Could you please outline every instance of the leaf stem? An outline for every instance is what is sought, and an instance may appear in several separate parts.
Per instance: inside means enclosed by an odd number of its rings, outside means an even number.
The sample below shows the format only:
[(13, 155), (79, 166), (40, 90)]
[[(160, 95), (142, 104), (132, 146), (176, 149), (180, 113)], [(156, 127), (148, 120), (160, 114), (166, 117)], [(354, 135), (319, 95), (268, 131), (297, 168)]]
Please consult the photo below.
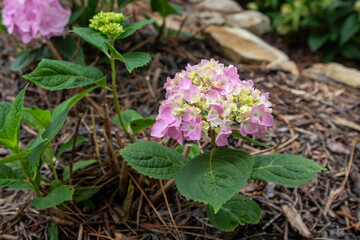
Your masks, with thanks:
[[(116, 75), (115, 62), (115, 58), (113, 54), (111, 54), (111, 60), (110, 58), (111, 63), (112, 77), (112, 90), (115, 106), (116, 112), (120, 121), (122, 127), (125, 133), (131, 142), (133, 143), (135, 142), (133, 138), (129, 133), (126, 127), (121, 114), (121, 111), (119, 103), (117, 94)], [(115, 39), (111, 38), (111, 45), (114, 46), (114, 40)]]
[(212, 129), (210, 130), (211, 138), (211, 149), (215, 149), (216, 148), (215, 137), (216, 139), (216, 134), (214, 130)]

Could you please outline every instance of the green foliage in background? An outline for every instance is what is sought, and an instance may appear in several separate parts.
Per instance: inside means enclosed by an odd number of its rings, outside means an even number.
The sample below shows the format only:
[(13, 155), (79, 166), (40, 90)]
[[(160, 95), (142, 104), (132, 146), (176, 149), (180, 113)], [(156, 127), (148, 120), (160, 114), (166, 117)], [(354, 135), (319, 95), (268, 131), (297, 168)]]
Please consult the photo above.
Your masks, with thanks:
[(323, 55), (323, 60), (327, 62), (331, 61), (338, 52), (343, 56), (350, 59), (360, 59), (360, 0), (319, 0), (315, 1), (307, 0), (266, 0), (244, 1), (239, 0), (240, 3), (247, 6), (247, 8), (261, 11), (271, 18), (272, 26), (272, 30), (284, 35), (301, 35), (306, 34), (308, 45), (312, 51), (321, 51)]

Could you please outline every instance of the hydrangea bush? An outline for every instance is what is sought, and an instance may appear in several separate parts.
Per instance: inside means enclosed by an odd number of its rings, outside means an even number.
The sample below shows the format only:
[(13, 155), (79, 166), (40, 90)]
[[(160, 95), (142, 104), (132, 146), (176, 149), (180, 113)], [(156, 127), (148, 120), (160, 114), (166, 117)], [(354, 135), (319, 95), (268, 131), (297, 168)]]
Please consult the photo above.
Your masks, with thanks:
[(237, 124), (240, 128), (240, 133), (244, 136), (251, 134), (255, 136), (267, 130), (273, 123), (273, 118), (271, 114), (271, 103), (268, 101), (269, 93), (262, 93), (253, 87), (253, 81), (240, 81), (237, 69), (233, 66), (226, 67), (213, 59), (209, 60), (202, 60), (200, 64), (194, 66), (188, 65), (185, 71), (176, 74), (173, 79), (169, 78), (164, 86), (166, 90), (166, 100), (161, 103), (157, 120), (152, 129), (151, 135), (155, 137), (163, 137), (167, 135), (177, 140), (179, 144), (183, 145), (184, 137), (187, 141), (198, 140), (209, 137), (209, 131), (216, 135), (215, 142), (217, 146), (224, 146), (228, 144), (228, 138), (232, 132), (231, 126)]
[(2, 11), (2, 21), (6, 28), (9, 34), (12, 34), (21, 39), (22, 43), (28, 43), (38, 38), (38, 37), (44, 42), (48, 38), (55, 36), (59, 36), (64, 34), (64, 28), (70, 18), (70, 12), (64, 9), (57, 0), (4, 0), (4, 7)]

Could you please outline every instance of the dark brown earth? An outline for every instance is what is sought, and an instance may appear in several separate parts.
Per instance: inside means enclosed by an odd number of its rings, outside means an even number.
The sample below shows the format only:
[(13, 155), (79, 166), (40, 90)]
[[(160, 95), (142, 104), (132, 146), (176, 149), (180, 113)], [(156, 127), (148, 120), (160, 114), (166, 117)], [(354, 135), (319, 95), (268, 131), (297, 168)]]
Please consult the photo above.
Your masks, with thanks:
[[(204, 204), (194, 203), (179, 194), (173, 185), (166, 190), (167, 205), (163, 193), (154, 201), (155, 196), (165, 182), (149, 178), (145, 180), (132, 169), (129, 174), (135, 188), (130, 211), (126, 216), (127, 221), (123, 222), (123, 199), (119, 199), (117, 176), (113, 175), (107, 160), (107, 148), (103, 134), (104, 124), (102, 104), (107, 102), (111, 118), (115, 116), (112, 95), (105, 90), (96, 90), (86, 97), (72, 109), (66, 123), (53, 143), (53, 149), (57, 149), (74, 134), (79, 115), (84, 114), (78, 134), (88, 137), (88, 141), (77, 146), (74, 161), (99, 158), (101, 163), (77, 172), (73, 179), (74, 186), (102, 187), (93, 197), (94, 209), (81, 203), (72, 202), (57, 209), (39, 210), (28, 204), (35, 194), (25, 190), (17, 192), (7, 188), (0, 189), (0, 239), (49, 239), (47, 228), (53, 223), (59, 224), (59, 239), (297, 239), (303, 238), (289, 223), (295, 220), (288, 213), (298, 214), (314, 239), (360, 239), (360, 176), (359, 172), (360, 160), (360, 99), (359, 90), (331, 81), (325, 82), (315, 81), (301, 77), (296, 80), (288, 72), (264, 70), (262, 66), (235, 64), (219, 56), (202, 41), (183, 38), (172, 37), (161, 43), (156, 40), (156, 32), (150, 27), (146, 27), (117, 47), (122, 51), (143, 51), (152, 54), (153, 62), (129, 75), (123, 66), (118, 66), (119, 92), (120, 102), (123, 109), (133, 108), (145, 116), (156, 116), (159, 104), (164, 98), (163, 86), (167, 76), (171, 76), (185, 68), (187, 63), (196, 64), (202, 59), (215, 58), (226, 65), (232, 64), (238, 67), (241, 79), (253, 79), (258, 90), (270, 92), (270, 100), (273, 104), (275, 122), (270, 131), (259, 136), (255, 139), (271, 146), (278, 146), (275, 153), (286, 153), (300, 155), (311, 159), (327, 169), (319, 174), (311, 181), (299, 187), (285, 187), (259, 181), (249, 181), (240, 193), (256, 201), (262, 207), (262, 218), (259, 224), (239, 226), (234, 232), (225, 233), (214, 228), (206, 218)], [(35, 69), (35, 64), (19, 72), (10, 72), (10, 65), (19, 50), (10, 36), (0, 33), (0, 100), (10, 102), (28, 82), (20, 76)], [(266, 35), (264, 39), (287, 53), (298, 65), (300, 70), (321, 59), (319, 54), (310, 53), (303, 41), (293, 42), (275, 35)], [(37, 106), (42, 109), (53, 109), (62, 101), (77, 93), (79, 90), (49, 92), (30, 83), (25, 98), (25, 107)], [(245, 150), (253, 154), (265, 154), (269, 151), (237, 139), (232, 138), (229, 147)], [(109, 74), (109, 68), (102, 64), (97, 51), (88, 46), (86, 50), (87, 62), (100, 68), (104, 73)], [(34, 130), (23, 125), (21, 132), (21, 141), (24, 145), (34, 137)], [(71, 149), (61, 158), (56, 167), (60, 176), (64, 167), (68, 166), (71, 155)], [(113, 131), (119, 129), (124, 145), (130, 144), (118, 126), (112, 126), (113, 148), (120, 150)], [(160, 141), (151, 137), (147, 130), (136, 135), (135, 141), (147, 140)], [(41, 173), (49, 179), (54, 179), (49, 166), (43, 165)], [(97, 131), (97, 141), (100, 157), (96, 152), (96, 145), (90, 135), (94, 127)], [(359, 63), (337, 58), (345, 65), (359, 68)], [(10, 154), (0, 147), (0, 158)], [(90, 108), (94, 109), (95, 125), (92, 124)], [(43, 184), (42, 191), (46, 192), (50, 186)], [(176, 226), (172, 222), (169, 209), (174, 217)], [(204, 149), (208, 148), (203, 142), (198, 142)], [(172, 148), (177, 145), (172, 141)]]

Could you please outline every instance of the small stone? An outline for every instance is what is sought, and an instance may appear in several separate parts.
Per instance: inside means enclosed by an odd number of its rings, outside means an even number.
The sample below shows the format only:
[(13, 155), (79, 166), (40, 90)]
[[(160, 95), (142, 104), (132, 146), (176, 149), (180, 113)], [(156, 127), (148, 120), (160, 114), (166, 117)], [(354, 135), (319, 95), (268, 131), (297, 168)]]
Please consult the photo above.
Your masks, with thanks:
[(299, 71), (297, 66), (295, 62), (293, 61), (286, 61), (276, 60), (269, 63), (265, 66), (265, 69), (276, 71), (283, 71), (290, 72), (295, 79), (297, 79), (299, 76)]
[(235, 1), (231, 0), (206, 0), (199, 3), (198, 7), (201, 8), (205, 8), (210, 10), (219, 11), (227, 13), (240, 12), (242, 9), (239, 4)]
[(256, 11), (249, 10), (247, 11), (243, 11), (239, 13), (228, 15), (226, 19), (228, 24), (231, 26), (236, 27), (244, 28), (257, 35), (261, 35), (269, 31), (270, 29), (270, 18), (260, 12)]
[(242, 63), (252, 63), (259, 64), (263, 62), (271, 62), (276, 60), (283, 61), (288, 61), (289, 59), (287, 55), (278, 49), (270, 45), (255, 35), (248, 31), (244, 29), (240, 28), (233, 28), (220, 26), (216, 26), (212, 25), (205, 29), (206, 39), (211, 46), (218, 52), (224, 56), (235, 62)]
[(357, 69), (353, 68), (346, 67), (338, 63), (333, 62), (328, 64), (318, 63), (314, 64), (305, 70), (301, 73), (306, 77), (310, 78), (314, 80), (323, 81), (333, 80), (356, 88), (360, 88), (360, 73)]

